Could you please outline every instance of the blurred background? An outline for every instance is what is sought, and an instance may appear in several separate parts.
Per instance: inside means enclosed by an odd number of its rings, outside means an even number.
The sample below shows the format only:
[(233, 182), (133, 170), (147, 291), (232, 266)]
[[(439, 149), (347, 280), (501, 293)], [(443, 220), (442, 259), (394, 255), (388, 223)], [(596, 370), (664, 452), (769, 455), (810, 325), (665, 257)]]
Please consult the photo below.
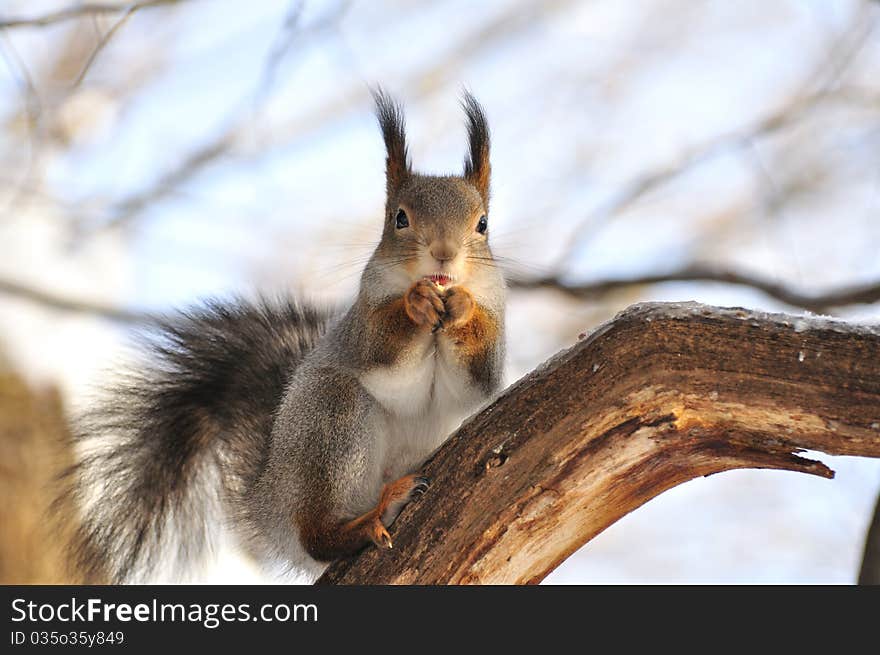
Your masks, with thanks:
[[(466, 146), (459, 94), (468, 86), (485, 106), (493, 133), (492, 244), (510, 276), (508, 381), (514, 380), (629, 304), (645, 300), (688, 300), (796, 313), (815, 312), (869, 324), (880, 321), (880, 5), (870, 1), (504, 0), (495, 1), (195, 0), (89, 3), (72, 0), (1, 0), (0, 5), (0, 472), (3, 581), (62, 581), (55, 537), (43, 526), (44, 483), (70, 456), (55, 445), (71, 416), (88, 403), (92, 388), (127, 360), (126, 344), (146, 314), (184, 306), (206, 296), (287, 292), (342, 303), (356, 290), (361, 263), (378, 240), (384, 195), (383, 153), (367, 86), (379, 82), (406, 104), (413, 164), (423, 172), (459, 171)], [(838, 476), (832, 481), (787, 472), (739, 471), (693, 481), (663, 494), (608, 529), (558, 568), (547, 583), (853, 583), (880, 484), (880, 461), (824, 457)], [(217, 582), (259, 581), (259, 574), (230, 548), (206, 579)]]

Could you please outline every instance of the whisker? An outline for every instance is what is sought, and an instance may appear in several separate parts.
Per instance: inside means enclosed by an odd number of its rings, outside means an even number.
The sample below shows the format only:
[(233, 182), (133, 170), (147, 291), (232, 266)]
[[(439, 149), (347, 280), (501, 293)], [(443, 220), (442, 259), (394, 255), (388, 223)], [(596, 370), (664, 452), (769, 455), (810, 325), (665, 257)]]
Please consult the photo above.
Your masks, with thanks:
[(552, 268), (536, 264), (530, 263), (508, 257), (468, 256), (467, 260), (474, 265), (501, 269), (507, 276), (523, 277), (525, 274), (543, 276), (550, 274)]
[[(357, 269), (344, 277), (346, 278), (363, 271), (365, 266), (373, 259), (373, 254), (350, 259), (338, 263), (323, 267), (320, 271), (322, 275), (333, 275), (341, 271), (345, 271), (350, 268)], [(409, 249), (409, 248), (391, 257), (380, 258), (374, 261), (372, 268), (377, 271), (382, 271), (388, 268), (409, 262), (415, 260), (418, 253), (417, 249)]]

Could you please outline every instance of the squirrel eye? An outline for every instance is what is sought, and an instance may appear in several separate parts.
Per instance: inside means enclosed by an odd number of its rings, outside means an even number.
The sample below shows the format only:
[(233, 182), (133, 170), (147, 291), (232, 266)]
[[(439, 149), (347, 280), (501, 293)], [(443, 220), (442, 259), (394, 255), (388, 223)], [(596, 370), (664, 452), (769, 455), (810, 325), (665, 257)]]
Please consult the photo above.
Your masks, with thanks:
[(399, 209), (396, 215), (395, 223), (397, 229), (401, 229), (409, 226), (409, 221), (407, 216), (403, 209)]
[(487, 217), (484, 215), (480, 217), (480, 218), (477, 224), (476, 229), (477, 232), (483, 234), (487, 231), (488, 226)]

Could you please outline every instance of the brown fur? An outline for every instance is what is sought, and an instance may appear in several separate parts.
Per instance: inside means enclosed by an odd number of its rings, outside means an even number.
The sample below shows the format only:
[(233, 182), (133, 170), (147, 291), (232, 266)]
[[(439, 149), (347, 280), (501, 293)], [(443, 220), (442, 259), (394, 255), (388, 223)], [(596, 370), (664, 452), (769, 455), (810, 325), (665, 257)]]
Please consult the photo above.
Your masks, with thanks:
[(396, 362), (416, 331), (418, 327), (410, 317), (407, 309), (405, 297), (401, 297), (390, 300), (373, 311), (367, 327), (370, 333), (366, 356), (368, 361), (374, 366), (390, 366)]
[(422, 279), (415, 282), (403, 297), (405, 312), (410, 319), (417, 327), (436, 327), (446, 312), (444, 301), (436, 285), (429, 280)]
[(434, 283), (428, 280), (418, 280), (403, 297), (392, 299), (373, 311), (370, 328), (373, 332), (368, 355), (370, 362), (378, 366), (392, 365), (403, 353), (417, 331), (429, 328), (441, 328), (456, 350), (463, 365), (467, 366), (473, 379), (481, 384), (486, 382), (489, 351), (500, 336), (501, 330), (498, 320), (485, 308), (479, 305), (465, 287), (455, 286), (440, 293)]
[(463, 326), (470, 322), (474, 315), (477, 305), (471, 293), (465, 287), (452, 287), (443, 293), (443, 302), (445, 309), (444, 325), (447, 329)]
[[(484, 385), (488, 384), (490, 348), (500, 336), (500, 327), (498, 321), (488, 310), (471, 300), (471, 313), (469, 319), (463, 322), (453, 324), (445, 328), (445, 332), (454, 345), (457, 352), (463, 364), (468, 366), (472, 378), (479, 383)], [(471, 296), (465, 289), (458, 289), (458, 296)]]

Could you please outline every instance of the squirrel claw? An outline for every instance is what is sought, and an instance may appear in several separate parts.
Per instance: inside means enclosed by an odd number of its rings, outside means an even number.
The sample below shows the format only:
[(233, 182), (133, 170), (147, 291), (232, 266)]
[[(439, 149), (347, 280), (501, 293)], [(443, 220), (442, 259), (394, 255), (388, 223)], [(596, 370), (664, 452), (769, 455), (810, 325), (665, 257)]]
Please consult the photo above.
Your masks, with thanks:
[(437, 322), (432, 328), (431, 333), (433, 334), (443, 329), (444, 326), (442, 318), (437, 321)]
[(421, 497), (427, 490), (430, 484), (429, 478), (422, 476), (415, 478), (416, 484), (412, 491), (413, 498)]
[(380, 522), (374, 527), (374, 531), (372, 536), (374, 542), (378, 547), (382, 548), (393, 549), (393, 543), (391, 538), (384, 525)]

